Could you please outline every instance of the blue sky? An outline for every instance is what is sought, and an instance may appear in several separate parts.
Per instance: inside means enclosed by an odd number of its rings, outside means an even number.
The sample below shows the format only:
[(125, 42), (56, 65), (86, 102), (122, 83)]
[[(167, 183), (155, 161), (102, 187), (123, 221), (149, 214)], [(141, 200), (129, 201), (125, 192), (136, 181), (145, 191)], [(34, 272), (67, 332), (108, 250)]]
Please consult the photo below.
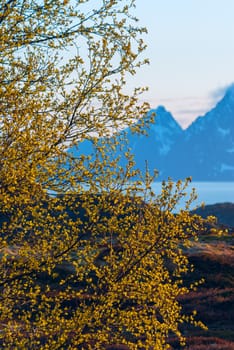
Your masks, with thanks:
[(202, 115), (212, 107), (222, 96), (227, 86), (234, 82), (234, 0), (136, 0), (136, 8), (134, 12), (139, 19), (141, 25), (147, 26), (148, 34), (145, 38), (148, 47), (145, 54), (151, 61), (150, 66), (142, 68), (130, 83), (136, 85), (147, 85), (151, 89), (144, 95), (144, 99), (150, 102), (152, 109), (162, 104), (171, 111), (176, 120), (185, 128), (198, 116)]

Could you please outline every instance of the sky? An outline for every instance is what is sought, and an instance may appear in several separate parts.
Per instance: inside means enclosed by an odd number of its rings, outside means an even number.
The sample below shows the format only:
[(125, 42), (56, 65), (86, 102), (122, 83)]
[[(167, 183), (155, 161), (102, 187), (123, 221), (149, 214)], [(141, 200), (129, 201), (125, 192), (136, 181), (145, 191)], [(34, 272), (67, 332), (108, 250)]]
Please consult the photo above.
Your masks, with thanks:
[(136, 86), (149, 86), (149, 91), (144, 94), (143, 98), (150, 103), (152, 109), (163, 104), (172, 114), (182, 127), (186, 128), (196, 117), (203, 115), (214, 106), (222, 97), (227, 87), (234, 82), (234, 0), (136, 0), (136, 8), (133, 13), (138, 17), (140, 25), (148, 27), (148, 35), (143, 38), (148, 46), (144, 55), (150, 59), (150, 66), (142, 67), (128, 84)]

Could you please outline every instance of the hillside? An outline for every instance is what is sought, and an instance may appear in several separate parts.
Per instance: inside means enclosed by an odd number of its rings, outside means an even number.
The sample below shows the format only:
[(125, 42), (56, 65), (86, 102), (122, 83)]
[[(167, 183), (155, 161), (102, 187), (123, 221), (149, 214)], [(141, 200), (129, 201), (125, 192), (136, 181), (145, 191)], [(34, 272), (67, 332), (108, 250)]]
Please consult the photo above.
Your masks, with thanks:
[(226, 228), (233, 229), (234, 231), (234, 203), (216, 203), (218, 204), (208, 205), (204, 206), (197, 209), (192, 212), (195, 213), (203, 217), (204, 218), (208, 216), (215, 216), (217, 219), (219, 225), (223, 225), (228, 227)]
[[(200, 240), (187, 250), (187, 254), (190, 262), (194, 267), (194, 271), (184, 276), (185, 283), (189, 285), (204, 278), (204, 282), (196, 290), (179, 298), (186, 314), (191, 314), (193, 310), (197, 310), (197, 319), (202, 321), (208, 328), (208, 330), (204, 330), (190, 326), (183, 326), (183, 333), (187, 339), (187, 344), (184, 350), (234, 350), (234, 277), (233, 273), (234, 269), (234, 233), (233, 218), (234, 204), (230, 203), (225, 203), (207, 206), (197, 209), (195, 213), (200, 213), (204, 218), (209, 215), (217, 214), (218, 219), (215, 227), (219, 229), (227, 229), (223, 235), (219, 235), (210, 229), (214, 228), (208, 226), (206, 232), (200, 234)], [(61, 287), (60, 283), (61, 279), (68, 279), (72, 292), (78, 291), (80, 287), (73, 275), (74, 270), (71, 264), (65, 261), (54, 268), (55, 275), (51, 276), (44, 272), (37, 273), (38, 283), (42, 289), (48, 284), (52, 286), (54, 296), (61, 292)], [(62, 305), (71, 311), (79, 305), (83, 299), (71, 292)], [(71, 219), (75, 219), (78, 214), (82, 216), (83, 222), (87, 221), (88, 217), (85, 211), (77, 211), (73, 212), (69, 205), (66, 209)], [(120, 345), (106, 346), (106, 350), (129, 350), (126, 346)], [(171, 350), (178, 350), (182, 349), (174, 338), (170, 338)], [(104, 248), (97, 257), (97, 264), (103, 265), (103, 258)], [(82, 298), (90, 302), (92, 296), (91, 292), (85, 294)], [(90, 233), (87, 231), (83, 239), (90, 239)], [(107, 212), (103, 212), (104, 215), (110, 215), (107, 208)]]
[[(214, 234), (209, 230), (200, 237), (200, 241), (195, 244), (193, 248), (188, 251), (189, 260), (194, 267), (194, 272), (186, 277), (187, 283), (191, 283), (204, 277), (204, 283), (200, 285), (196, 291), (189, 294), (181, 299), (184, 309), (189, 312), (196, 308), (198, 317), (208, 328), (208, 330), (202, 330), (198, 328), (188, 328), (184, 330), (187, 337), (187, 343), (186, 350), (234, 350), (234, 289), (234, 242), (234, 203), (224, 203), (219, 204), (209, 205), (194, 211), (205, 218), (210, 215), (216, 215), (217, 219), (216, 227), (224, 229), (227, 228), (229, 232), (221, 236)], [(182, 349), (179, 345), (172, 341), (172, 350)]]
[[(189, 312), (196, 308), (198, 317), (208, 328), (208, 330), (202, 330), (198, 328), (193, 329), (189, 328), (185, 330), (188, 345), (185, 349), (194, 350), (207, 350), (211, 349), (218, 350), (230, 350), (234, 349), (234, 277), (233, 273), (234, 265), (234, 253), (233, 249), (234, 237), (234, 232), (222, 237), (210, 235), (204, 236), (189, 253), (189, 259), (194, 268), (194, 273), (189, 276), (186, 282), (191, 282), (204, 278), (205, 282), (194, 292), (181, 299), (185, 310)], [(181, 349), (174, 344), (173, 344), (173, 349)]]

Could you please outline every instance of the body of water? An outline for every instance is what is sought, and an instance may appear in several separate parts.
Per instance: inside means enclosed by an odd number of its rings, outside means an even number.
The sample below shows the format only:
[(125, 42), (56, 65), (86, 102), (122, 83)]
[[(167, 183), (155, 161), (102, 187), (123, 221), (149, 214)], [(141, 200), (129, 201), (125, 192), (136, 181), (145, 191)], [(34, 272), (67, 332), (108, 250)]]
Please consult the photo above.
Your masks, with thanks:
[[(208, 204), (222, 203), (226, 202), (230, 202), (234, 203), (234, 182), (193, 182), (189, 184), (186, 190), (186, 193), (190, 193), (192, 188), (195, 188), (198, 196), (198, 199), (192, 204), (191, 208), (195, 207), (203, 202), (207, 205)], [(161, 192), (161, 183), (156, 181), (153, 185), (153, 188), (156, 194)], [(186, 198), (179, 203), (179, 207), (183, 208)]]

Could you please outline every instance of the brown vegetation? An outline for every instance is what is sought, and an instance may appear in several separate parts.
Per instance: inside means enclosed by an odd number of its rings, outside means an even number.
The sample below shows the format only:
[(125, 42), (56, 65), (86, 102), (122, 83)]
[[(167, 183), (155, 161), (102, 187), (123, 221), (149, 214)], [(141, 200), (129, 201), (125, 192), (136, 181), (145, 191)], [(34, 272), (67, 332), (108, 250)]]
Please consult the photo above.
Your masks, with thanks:
[[(222, 235), (213, 234), (211, 230), (201, 237), (200, 242), (195, 244), (188, 254), (190, 263), (194, 265), (194, 272), (192, 276), (188, 276), (189, 278), (188, 282), (191, 282), (191, 277), (197, 279), (204, 278), (204, 283), (198, 287), (196, 291), (194, 291), (187, 295), (182, 297), (182, 302), (184, 309), (188, 312), (196, 308), (198, 316), (207, 326), (208, 330), (195, 329), (190, 327), (184, 329), (187, 339), (186, 350), (207, 350), (211, 349), (220, 350), (230, 350), (234, 349), (234, 278), (233, 270), (234, 266), (234, 232), (230, 227), (230, 221), (227, 222), (229, 232)], [(229, 213), (230, 208), (234, 209), (234, 205), (227, 204), (213, 205), (213, 210), (219, 207), (223, 209), (226, 207)], [(213, 214), (212, 205), (204, 209), (208, 216)], [(219, 219), (223, 223), (223, 218), (227, 217), (222, 210), (219, 216), (217, 227), (219, 226)], [(172, 342), (173, 349), (181, 349), (181, 347), (176, 345), (176, 342)], [(221, 225), (222, 229), (228, 228)]]

